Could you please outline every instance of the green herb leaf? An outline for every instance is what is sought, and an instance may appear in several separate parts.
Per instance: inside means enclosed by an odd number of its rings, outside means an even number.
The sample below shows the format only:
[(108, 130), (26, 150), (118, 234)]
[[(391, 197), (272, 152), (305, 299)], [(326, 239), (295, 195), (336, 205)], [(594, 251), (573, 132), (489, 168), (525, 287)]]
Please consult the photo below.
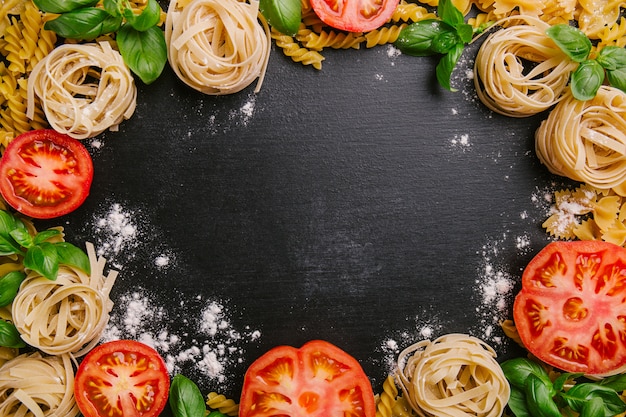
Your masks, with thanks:
[(557, 405), (552, 398), (554, 394), (552, 384), (548, 384), (541, 378), (533, 374), (529, 374), (525, 385), (526, 401), (528, 409), (533, 417), (561, 417), (561, 414)]
[(51, 280), (56, 280), (58, 272), (59, 264), (58, 256), (56, 248), (52, 243), (44, 242), (28, 249), (24, 258), (24, 264), (25, 268), (32, 270)]
[(503, 362), (501, 367), (505, 376), (511, 385), (519, 389), (525, 389), (526, 381), (531, 374), (535, 375), (547, 383), (551, 383), (550, 379), (545, 369), (535, 362), (526, 358), (514, 358)]
[(147, 30), (143, 31), (138, 31), (131, 26), (124, 24), (117, 34), (117, 40), (121, 55), (128, 66), (145, 84), (150, 84), (156, 80), (162, 72), (167, 61), (167, 48), (163, 32), (159, 27), (153, 26)]
[(402, 53), (413, 56), (429, 56), (439, 53), (433, 47), (433, 42), (436, 37), (443, 36), (447, 33), (454, 35), (454, 28), (441, 20), (431, 19), (426, 19), (421, 21), (415, 22), (402, 29), (397, 39), (394, 44)]
[(611, 70), (607, 70), (606, 73), (607, 78), (610, 85), (623, 91), (626, 92), (626, 68), (620, 68), (622, 69)]
[(124, 9), (123, 15), (127, 22), (135, 29), (139, 31), (145, 31), (158, 24), (160, 17), (161, 9), (159, 3), (155, 0), (148, 0), (146, 6), (140, 14), (136, 15), (131, 8)]
[(27, 248), (33, 246), (33, 238), (27, 229), (23, 228), (15, 228), (10, 234), (13, 239), (21, 246)]
[(259, 0), (259, 8), (262, 14), (271, 26), (282, 33), (293, 37), (298, 31), (302, 18), (302, 6), (300, 0)]
[(60, 36), (71, 39), (84, 40), (92, 40), (102, 35), (117, 31), (120, 27), (122, 23), (122, 16), (113, 16), (103, 9), (95, 7), (88, 7), (62, 14), (56, 18), (45, 23), (44, 28), (55, 32)]
[(169, 403), (174, 417), (203, 417), (206, 411), (206, 406), (203, 396), (198, 387), (194, 382), (180, 374), (176, 374), (172, 380), (169, 395)]
[(79, 248), (67, 242), (58, 242), (53, 244), (56, 250), (59, 264), (74, 266), (89, 274), (91, 273), (89, 259), (85, 252)]
[(11, 235), (11, 232), (18, 228), (26, 228), (22, 221), (17, 218), (7, 211), (0, 210), (0, 256), (3, 256), (17, 254), (23, 254), (20, 246)]
[(462, 54), (464, 48), (464, 44), (456, 44), (448, 53), (441, 58), (436, 68), (436, 76), (438, 81), (440, 85), (448, 90), (453, 92), (458, 90), (451, 87), (451, 76), (454, 69), (458, 60)]
[(227, 417), (227, 415), (217, 410), (213, 410), (206, 416), (209, 417)]
[(516, 417), (533, 417), (528, 409), (526, 402), (526, 397), (523, 390), (513, 386), (511, 386), (510, 395), (508, 405), (511, 410)]
[(12, 271), (3, 276), (0, 280), (0, 307), (5, 307), (12, 303), (20, 287), (20, 285), (25, 278), (26, 275), (21, 271)]
[(462, 43), (458, 35), (455, 31), (446, 31), (436, 35), (433, 39), (431, 47), (433, 51), (441, 54), (445, 54), (454, 48), (457, 44)]
[(617, 392), (626, 391), (626, 374), (620, 374), (612, 376), (603, 379), (598, 383), (601, 385), (610, 388)]
[(581, 373), (562, 373), (558, 378), (557, 377), (553, 383), (553, 387), (555, 391), (562, 391), (566, 382), (569, 380), (573, 380), (585, 374)]
[(110, 15), (115, 16), (122, 16), (122, 12), (121, 9), (122, 5), (116, 0), (103, 0), (102, 4), (105, 11), (106, 10)]
[(4, 320), (0, 320), (0, 346), (11, 348), (22, 348), (26, 346), (14, 324), (11, 323)]
[(605, 76), (604, 69), (594, 60), (587, 60), (580, 63), (577, 69), (571, 74), (570, 86), (574, 97), (579, 100), (583, 101), (590, 100), (594, 98), (598, 90), (604, 81)]
[(587, 36), (580, 30), (572, 26), (565, 24), (560, 24), (552, 26), (546, 30), (546, 33), (569, 58), (576, 62), (582, 62), (587, 59), (591, 50), (592, 46), (591, 42)]
[(619, 396), (616, 391), (606, 386), (595, 383), (582, 383), (574, 386), (568, 390), (566, 394), (562, 396), (573, 410), (581, 413), (586, 403), (594, 398), (600, 398), (602, 401), (606, 417), (614, 416), (621, 413), (626, 412), (626, 405)]
[(610, 416), (606, 416), (603, 402), (601, 398), (595, 397), (585, 402), (582, 409), (580, 413), (580, 417), (612, 417)]
[(59, 236), (61, 233), (59, 230), (55, 229), (49, 229), (37, 233), (33, 239), (33, 244), (38, 244), (47, 241), (52, 238)]
[(462, 42), (466, 44), (470, 42), (471, 42), (472, 39), (474, 34), (474, 29), (471, 25), (463, 23), (456, 26), (456, 31), (461, 41)]
[(41, 10), (45, 12), (59, 14), (68, 12), (76, 10), (84, 7), (88, 7), (95, 6), (98, 2), (98, 0), (33, 0), (34, 4)]
[(601, 49), (596, 58), (598, 62), (604, 69), (609, 70), (613, 70), (622, 69), (626, 67), (626, 49), (620, 47), (614, 46), (606, 46), (602, 49)]
[(440, 0), (437, 9), (437, 13), (441, 20), (445, 22), (454, 27), (463, 23), (464, 23), (464, 17), (461, 11), (458, 10), (451, 0)]

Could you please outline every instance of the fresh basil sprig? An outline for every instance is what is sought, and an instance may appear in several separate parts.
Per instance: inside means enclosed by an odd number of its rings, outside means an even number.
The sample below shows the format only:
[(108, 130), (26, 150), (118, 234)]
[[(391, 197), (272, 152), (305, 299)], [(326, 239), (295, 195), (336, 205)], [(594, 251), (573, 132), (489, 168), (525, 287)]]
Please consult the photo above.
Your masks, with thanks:
[(20, 335), (17, 329), (13, 323), (0, 319), (0, 346), (17, 349), (22, 348), (26, 346), (25, 342), (21, 339)]
[(61, 231), (54, 229), (44, 230), (32, 236), (24, 223), (17, 217), (8, 211), (0, 210), (0, 256), (17, 255), (23, 257), (23, 264), (26, 269), (32, 270), (51, 280), (55, 280), (58, 273), (59, 265), (63, 264), (74, 266), (90, 274), (90, 265), (88, 257), (81, 249), (67, 242), (49, 242), (51, 238), (60, 235)]
[(451, 75), (466, 45), (473, 39), (474, 35), (485, 30), (488, 24), (476, 29), (464, 22), (464, 16), (454, 5), (451, 0), (440, 0), (437, 9), (438, 19), (427, 19), (412, 23), (402, 30), (394, 44), (402, 53), (414, 56), (430, 56), (439, 54), (443, 55), (436, 68), (436, 74), (439, 84), (450, 91), (456, 91), (450, 84)]
[[(626, 389), (626, 377), (622, 375), (606, 378), (599, 382), (586, 382), (576, 383), (576, 379), (582, 377), (581, 373), (563, 373), (553, 382), (544, 368), (532, 360), (525, 358), (516, 358), (505, 361), (500, 365), (511, 387), (511, 393), (508, 405), (512, 412), (518, 417), (561, 417), (562, 411), (567, 409), (575, 411), (581, 417), (607, 417), (626, 412), (626, 404), (617, 393)], [(566, 390), (566, 382), (574, 385)]]
[(9, 305), (12, 303), (18, 292), (21, 284), (25, 278), (24, 271), (12, 271), (4, 275), (0, 280), (0, 307), (4, 307)]
[(45, 23), (45, 29), (50, 30), (65, 38), (80, 40), (92, 40), (102, 35), (117, 33), (116, 38), (122, 57), (130, 69), (146, 84), (150, 84), (158, 78), (163, 70), (167, 61), (167, 48), (163, 31), (158, 26), (161, 10), (157, 0), (148, 0), (146, 5), (139, 15), (135, 13), (126, 0), (104, 0), (101, 8), (92, 0), (33, 0), (39, 9), (46, 12), (59, 14), (59, 16)]
[(174, 417), (203, 417), (206, 412), (206, 405), (202, 394), (199, 388), (193, 381), (181, 374), (176, 374), (172, 380), (169, 395), (169, 403)]
[(262, 14), (267, 20), (269, 24), (281, 33), (291, 36), (295, 36), (298, 31), (302, 17), (302, 4), (300, 0), (259, 0), (259, 8)]
[(546, 30), (546, 33), (565, 54), (573, 61), (580, 64), (571, 75), (570, 85), (573, 96), (577, 99), (583, 101), (593, 99), (606, 78), (610, 85), (626, 92), (626, 49), (615, 46), (607, 46), (600, 50), (594, 60), (590, 58), (592, 44), (588, 37), (581, 30), (567, 24), (560, 24), (552, 26)]

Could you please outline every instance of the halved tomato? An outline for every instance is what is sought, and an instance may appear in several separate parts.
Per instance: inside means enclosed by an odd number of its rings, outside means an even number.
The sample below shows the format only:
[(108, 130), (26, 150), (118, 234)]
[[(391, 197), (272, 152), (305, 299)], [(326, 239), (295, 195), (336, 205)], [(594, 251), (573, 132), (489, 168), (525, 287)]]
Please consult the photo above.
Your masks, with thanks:
[(0, 161), (0, 193), (7, 203), (17, 211), (27, 216), (40, 219), (47, 219), (62, 216), (74, 210), (82, 204), (89, 193), (93, 177), (93, 164), (89, 152), (79, 141), (51, 129), (39, 129), (21, 134), (11, 141), (5, 150)]
[(522, 277), (522, 289), (516, 297), (513, 310), (514, 321), (524, 346), (539, 359), (563, 371), (584, 373), (590, 375), (605, 376), (621, 372), (626, 364), (626, 249), (608, 242), (598, 241), (551, 242), (533, 258), (524, 270)]
[(165, 407), (168, 397), (170, 381), (165, 362), (155, 349), (140, 342), (129, 340), (117, 340), (98, 345), (84, 357), (76, 373), (74, 391), (77, 404), (84, 417), (157, 417)]
[(272, 349), (256, 360), (248, 369), (245, 375), (239, 410), (239, 417), (258, 417), (281, 416), (299, 417), (310, 416), (326, 417), (332, 416), (372, 417), (376, 414), (373, 390), (370, 382), (357, 360), (339, 348), (325, 341), (315, 340), (307, 343), (298, 349), (290, 346), (279, 346)]
[(378, 28), (385, 24), (391, 17), (399, 3), (399, 0), (310, 0), (311, 5), (318, 17), (326, 24), (337, 29), (353, 32), (367, 32)]

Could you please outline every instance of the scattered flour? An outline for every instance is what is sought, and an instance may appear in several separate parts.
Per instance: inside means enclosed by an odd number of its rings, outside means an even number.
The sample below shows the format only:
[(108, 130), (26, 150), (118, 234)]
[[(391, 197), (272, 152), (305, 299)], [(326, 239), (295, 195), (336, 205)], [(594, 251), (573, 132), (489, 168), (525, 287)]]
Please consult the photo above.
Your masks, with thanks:
[(470, 139), (468, 134), (461, 134), (459, 135), (455, 135), (453, 139), (450, 142), (453, 147), (463, 149), (464, 151), (470, 148), (471, 144)]
[(254, 114), (256, 105), (256, 96), (253, 94), (251, 94), (239, 109), (234, 109), (230, 111), (229, 116), (229, 120), (234, 120), (237, 124), (241, 124), (243, 126), (247, 126), (252, 118)]
[(113, 203), (102, 212), (98, 212), (94, 215), (93, 222), (95, 241), (95, 246), (97, 250), (97, 254), (106, 258), (117, 268), (121, 268), (120, 261), (120, 255), (124, 254), (126, 259), (133, 257), (134, 250), (138, 247), (142, 240), (137, 222), (140, 216), (138, 212), (131, 211), (126, 209), (119, 203)]

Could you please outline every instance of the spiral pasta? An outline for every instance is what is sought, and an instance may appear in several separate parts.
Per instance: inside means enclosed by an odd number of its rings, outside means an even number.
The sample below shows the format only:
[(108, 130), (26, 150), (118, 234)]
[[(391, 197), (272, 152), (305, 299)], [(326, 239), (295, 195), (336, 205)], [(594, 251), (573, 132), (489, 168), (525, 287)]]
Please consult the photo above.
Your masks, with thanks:
[(217, 410), (221, 413), (233, 417), (237, 416), (239, 411), (239, 406), (234, 400), (227, 398), (223, 395), (215, 392), (210, 392), (207, 396), (206, 405), (213, 410)]
[(12, 305), (13, 322), (26, 343), (46, 353), (55, 355), (70, 353), (78, 357), (87, 353), (98, 341), (108, 321), (113, 304), (108, 296), (117, 276), (117, 271), (111, 271), (105, 278), (104, 273), (105, 259), (97, 257), (93, 245), (87, 243), (87, 252), (91, 266), (90, 276), (77, 268), (66, 266), (60, 266), (57, 280), (51, 280), (33, 272), (29, 273), (23, 283)]
[(415, 412), (422, 417), (430, 416), (445, 417), (500, 417), (508, 401), (510, 394), (510, 387), (499, 365), (495, 359), (495, 351), (481, 340), (471, 336), (459, 334), (449, 334), (432, 341), (427, 340), (416, 343), (402, 351), (398, 358), (397, 376), (404, 395)]
[(78, 415), (79, 411), (73, 395), (74, 375), (70, 356), (66, 354), (58, 356), (43, 357), (39, 352), (28, 354), (22, 354), (4, 364), (0, 369), (0, 414), (4, 417), (73, 417)]
[(193, 0), (182, 8), (177, 7), (177, 0), (171, 0), (167, 15), (165, 34), (168, 47), (168, 60), (176, 75), (186, 84), (203, 93), (213, 95), (231, 94), (242, 90), (258, 79), (255, 92), (260, 90), (268, 63), (271, 46), (270, 28), (258, 9), (258, 0), (252, 0), (248, 3), (235, 0), (220, 1), (214, 0)]
[(617, 191), (623, 193), (623, 187), (626, 180), (626, 93), (614, 87), (601, 86), (594, 99), (585, 102), (576, 100), (570, 93), (553, 109), (537, 130), (535, 134), (535, 147), (538, 158), (552, 173), (582, 182), (601, 189), (613, 188)]
[[(561, 50), (544, 32), (550, 25), (535, 18), (525, 17), (530, 24), (507, 27), (491, 34), (479, 48), (474, 67), (474, 83), (479, 98), (489, 108), (498, 113), (513, 117), (527, 117), (543, 111), (551, 107), (560, 100), (569, 80), (571, 72), (576, 68), (577, 64), (569, 59)], [(526, 71), (529, 62), (536, 64), (530, 71)]]

